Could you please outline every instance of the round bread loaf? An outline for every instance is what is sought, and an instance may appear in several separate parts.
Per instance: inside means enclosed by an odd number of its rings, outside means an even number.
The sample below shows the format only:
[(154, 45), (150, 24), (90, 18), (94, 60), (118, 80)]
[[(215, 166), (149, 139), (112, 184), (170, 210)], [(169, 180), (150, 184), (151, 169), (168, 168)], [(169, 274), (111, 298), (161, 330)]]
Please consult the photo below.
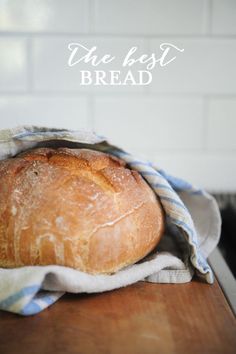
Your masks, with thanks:
[(112, 273), (143, 258), (157, 245), (163, 232), (164, 224), (164, 217), (161, 205), (153, 191), (138, 172), (126, 167), (124, 161), (110, 155), (89, 149), (49, 148), (39, 148), (28, 151), (9, 159), (0, 162), (0, 267), (10, 268), (28, 265), (61, 265), (70, 267), (93, 274), (102, 273)]

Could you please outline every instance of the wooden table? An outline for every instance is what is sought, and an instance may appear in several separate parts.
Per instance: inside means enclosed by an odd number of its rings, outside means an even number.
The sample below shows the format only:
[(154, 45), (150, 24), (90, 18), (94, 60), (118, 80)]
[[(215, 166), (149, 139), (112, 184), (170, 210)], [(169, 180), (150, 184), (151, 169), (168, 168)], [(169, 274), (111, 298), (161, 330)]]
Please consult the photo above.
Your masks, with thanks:
[(190, 283), (177, 285), (169, 284), (155, 284), (140, 282), (134, 285), (121, 289), (101, 294), (83, 295), (66, 295), (50, 308), (37, 315), (28, 317), (22, 317), (8, 313), (0, 312), (0, 354), (44, 354), (101, 353), (124, 354), (141, 353), (139, 354), (158, 353), (163, 354), (167, 353), (184, 354), (236, 353), (236, 325), (234, 316), (217, 281), (212, 286), (195, 280)]

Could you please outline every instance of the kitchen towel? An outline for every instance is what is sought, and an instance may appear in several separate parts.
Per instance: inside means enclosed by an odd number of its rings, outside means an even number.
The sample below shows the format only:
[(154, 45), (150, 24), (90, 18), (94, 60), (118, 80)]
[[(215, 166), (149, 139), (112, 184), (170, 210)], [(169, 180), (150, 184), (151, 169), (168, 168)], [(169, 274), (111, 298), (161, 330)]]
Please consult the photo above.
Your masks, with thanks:
[(121, 149), (112, 145), (103, 137), (99, 136), (92, 132), (78, 131), (72, 131), (60, 129), (30, 126), (24, 126), (9, 130), (0, 130), (0, 159), (9, 158), (22, 151), (32, 148), (46, 146), (54, 147), (63, 146), (74, 148), (87, 148), (101, 151), (117, 156), (125, 161), (129, 167), (138, 170), (159, 197), (165, 211), (166, 219), (166, 232), (156, 250), (139, 262), (123, 269), (111, 275), (92, 275), (66, 267), (53, 265), (47, 266), (29, 266), (11, 269), (0, 269), (0, 309), (23, 315), (33, 315), (43, 310), (60, 298), (65, 292), (78, 293), (91, 293), (111, 290), (131, 284), (141, 280), (145, 281), (163, 283), (182, 283), (190, 281), (194, 273), (210, 284), (214, 282), (212, 271), (206, 259), (218, 243), (221, 225), (221, 220), (219, 210), (214, 198), (203, 190), (196, 188), (181, 179), (171, 176), (151, 162), (132, 155)]

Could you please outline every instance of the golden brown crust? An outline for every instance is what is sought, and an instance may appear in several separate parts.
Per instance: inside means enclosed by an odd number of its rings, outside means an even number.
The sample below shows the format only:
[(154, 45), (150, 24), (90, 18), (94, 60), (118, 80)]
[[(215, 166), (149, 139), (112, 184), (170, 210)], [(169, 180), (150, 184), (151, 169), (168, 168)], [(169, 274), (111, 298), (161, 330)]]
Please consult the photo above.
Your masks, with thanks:
[(112, 273), (127, 265), (134, 263), (149, 253), (157, 244), (163, 232), (164, 224), (164, 216), (161, 206), (154, 193), (138, 172), (126, 168), (124, 161), (110, 155), (94, 150), (61, 148), (57, 149), (39, 148), (22, 153), (16, 157), (0, 162), (0, 266), (9, 268), (27, 265), (44, 265), (55, 264), (67, 266), (91, 273)]

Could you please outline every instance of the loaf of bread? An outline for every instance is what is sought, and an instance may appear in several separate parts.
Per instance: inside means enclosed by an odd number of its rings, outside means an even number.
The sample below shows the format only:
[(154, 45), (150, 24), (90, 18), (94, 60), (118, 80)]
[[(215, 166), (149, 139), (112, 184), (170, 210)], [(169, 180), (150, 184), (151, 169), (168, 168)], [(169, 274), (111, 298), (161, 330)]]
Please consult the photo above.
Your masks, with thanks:
[(127, 167), (123, 161), (111, 155), (89, 149), (49, 148), (37, 148), (0, 162), (0, 267), (10, 268), (31, 265), (61, 265), (70, 267), (93, 274), (106, 273), (112, 273), (141, 259), (156, 247), (163, 232), (164, 224), (164, 217), (162, 208), (155, 194), (138, 172)]

